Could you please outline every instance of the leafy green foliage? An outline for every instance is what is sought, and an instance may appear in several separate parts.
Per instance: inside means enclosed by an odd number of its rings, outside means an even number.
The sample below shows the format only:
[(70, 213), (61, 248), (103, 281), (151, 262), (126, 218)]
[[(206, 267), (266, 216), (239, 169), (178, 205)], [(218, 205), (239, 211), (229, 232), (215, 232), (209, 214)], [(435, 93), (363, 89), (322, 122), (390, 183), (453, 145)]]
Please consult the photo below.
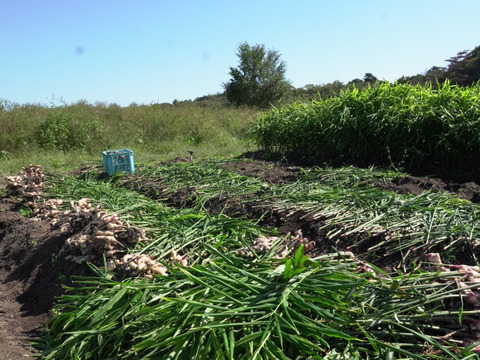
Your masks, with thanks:
[(19, 212), (22, 216), (27, 218), (31, 215), (33, 211), (31, 207), (29, 205), (25, 204), (20, 207)]
[(480, 125), (478, 105), (480, 98), (480, 84), (466, 88), (457, 87), (446, 82), (438, 91), (428, 87), (383, 83), (378, 86), (361, 91), (355, 89), (345, 91), (339, 97), (308, 103), (297, 103), (288, 107), (274, 109), (260, 117), (252, 128), (252, 134), (257, 144), (264, 150), (285, 154), (293, 153), (325, 161), (338, 161), (403, 166), (408, 169), (427, 165), (442, 168), (466, 169), (478, 166), (477, 155), (480, 151)]
[(456, 55), (446, 60), (450, 64), (446, 67), (434, 66), (424, 73), (411, 76), (402, 76), (399, 80), (398, 78), (399, 83), (405, 83), (425, 85), (429, 84), (435, 87), (441, 86), (447, 80), (454, 84), (465, 86), (473, 85), (480, 81), (480, 45), (470, 51), (466, 50), (458, 52)]
[(453, 83), (461, 85), (471, 85), (475, 83), (480, 81), (480, 46), (478, 46), (471, 51), (467, 51), (467, 50), (459, 52), (457, 55), (448, 59), (449, 65), (447, 71), (446, 77), (450, 79)]
[[(84, 286), (67, 295), (57, 310), (63, 313), (51, 323), (47, 360), (73, 354), (81, 358), (100, 359), (116, 355), (126, 359), (143, 358), (212, 359), (296, 358), (300, 355), (309, 355), (319, 359), (329, 346), (326, 339), (333, 341), (351, 341), (357, 339), (336, 327), (347, 323), (355, 311), (337, 302), (349, 292), (353, 286), (362, 284), (364, 280), (351, 278), (321, 267), (285, 282), (267, 265), (248, 263), (227, 255), (224, 261), (212, 262), (190, 268), (173, 269), (170, 277), (157, 279), (152, 283), (127, 281), (120, 283), (99, 278), (82, 281)], [(71, 306), (80, 306), (79, 317), (70, 312)], [(299, 294), (310, 294), (308, 304)], [(89, 290), (92, 285), (98, 287), (94, 295)], [(336, 315), (333, 308), (343, 309)], [(329, 279), (335, 279), (335, 283), (328, 285)], [(322, 283), (322, 288), (314, 289)]]
[(1, 150), (0, 153), (0, 160), (5, 160), (9, 158), (10, 156), (9, 152), (5, 150)]
[(17, 173), (26, 163), (42, 163), (43, 165), (65, 170), (63, 164), (76, 164), (87, 161), (101, 161), (101, 153), (106, 150), (128, 148), (134, 151), (136, 161), (158, 161), (178, 156), (188, 156), (187, 150), (195, 150), (195, 156), (239, 154), (251, 149), (252, 145), (249, 139), (248, 129), (258, 114), (258, 110), (247, 108), (237, 108), (207, 101), (194, 102), (190, 101), (173, 106), (169, 104), (131, 105), (124, 108), (114, 104), (97, 103), (93, 105), (83, 102), (66, 105), (47, 107), (39, 105), (23, 105), (7, 103), (0, 112), (0, 174), (5, 171)]
[[(366, 251), (370, 259), (392, 256), (402, 266), (406, 267), (413, 261), (422, 261), (424, 254), (433, 248), (442, 248), (445, 259), (468, 259), (470, 263), (475, 263), (480, 255), (479, 243), (474, 239), (480, 238), (480, 231), (476, 225), (479, 210), (477, 205), (442, 192), (427, 192), (414, 196), (386, 192), (369, 184), (377, 181), (388, 182), (406, 175), (392, 170), (373, 168), (362, 169), (351, 166), (340, 168), (315, 168), (303, 170), (296, 182), (279, 185), (266, 184), (257, 179), (236, 174), (222, 168), (222, 164), (231, 160), (213, 159), (204, 159), (193, 163), (171, 163), (161, 167), (144, 168), (126, 181), (123, 186), (151, 195), (155, 198), (164, 197), (186, 188), (191, 190), (190, 206), (200, 210), (204, 210), (204, 205), (221, 196), (229, 199), (234, 204), (244, 204), (248, 206), (263, 205), (266, 213), (271, 213), (270, 205), (276, 214), (300, 214), (323, 220), (324, 240), (333, 246), (347, 239), (355, 239), (350, 249), (356, 253)], [(154, 191), (159, 188), (166, 188), (159, 194)]]
[(68, 115), (64, 112), (58, 111), (59, 112), (54, 112), (48, 115), (44, 122), (39, 125), (38, 130), (38, 142), (40, 146), (49, 147), (67, 150), (69, 145), (68, 142), (68, 135), (69, 131), (70, 119)]
[(179, 250), (183, 253), (196, 256), (203, 254), (205, 244), (210, 244), (223, 251), (234, 249), (244, 246), (245, 241), (249, 241), (265, 231), (252, 221), (242, 221), (222, 214), (216, 215), (211, 215), (205, 212), (191, 209), (173, 209), (167, 206), (160, 205), (155, 201), (116, 185), (118, 178), (113, 177), (103, 181), (98, 179), (96, 173), (88, 172), (78, 178), (70, 176), (65, 177), (60, 180), (52, 179), (48, 191), (49, 196), (67, 200), (83, 198), (87, 197), (102, 205), (103, 209), (117, 213), (121, 216), (128, 216), (130, 225), (140, 226), (147, 231), (147, 236), (151, 239), (146, 246), (142, 245), (130, 251), (148, 251), (150, 255), (160, 259), (168, 259), (172, 250)]
[(304, 245), (302, 244), (296, 252), (294, 257), (287, 259), (285, 263), (285, 267), (283, 275), (284, 280), (290, 280), (294, 276), (299, 274), (308, 269), (305, 264), (309, 256), (303, 256)]
[(289, 84), (285, 77), (285, 63), (280, 60), (280, 55), (277, 51), (271, 50), (267, 50), (264, 45), (257, 45), (251, 46), (246, 42), (239, 45), (237, 55), (239, 58), (239, 64), (238, 68), (230, 68), (230, 74), (231, 78), (229, 82), (223, 84), (228, 101), (236, 106), (246, 105), (249, 106), (257, 106), (261, 108), (267, 108), (281, 98), (289, 88)]
[(77, 150), (84, 150), (94, 148), (94, 142), (98, 141), (101, 130), (100, 124), (93, 119), (80, 118), (75, 121), (71, 113), (61, 109), (55, 109), (48, 114), (45, 120), (38, 125), (37, 132), (37, 143), (44, 148), (51, 148), (66, 151), (74, 149)]
[(458, 311), (441, 311), (442, 302), (460, 294), (461, 289), (446, 290), (437, 280), (453, 279), (456, 273), (415, 273), (390, 277), (386, 275), (372, 280), (356, 271), (357, 263), (337, 262), (334, 257), (311, 261), (301, 273), (292, 275), (288, 281), (283, 281), (283, 266), (272, 262), (249, 262), (224, 253), (220, 259), (188, 268), (171, 268), (169, 277), (158, 277), (154, 281), (130, 280), (119, 282), (104, 277), (78, 279), (79, 287), (69, 289), (69, 293), (63, 296), (55, 309), (58, 316), (50, 321), (50, 329), (45, 342), (44, 359), (72, 358), (167, 359), (319, 359), (349, 350), (363, 359), (378, 359), (397, 356), (419, 359), (429, 358), (424, 352), (430, 347), (436, 359), (461, 359), (470, 352), (466, 350), (457, 355), (457, 348), (436, 335), (441, 326), (457, 321)]

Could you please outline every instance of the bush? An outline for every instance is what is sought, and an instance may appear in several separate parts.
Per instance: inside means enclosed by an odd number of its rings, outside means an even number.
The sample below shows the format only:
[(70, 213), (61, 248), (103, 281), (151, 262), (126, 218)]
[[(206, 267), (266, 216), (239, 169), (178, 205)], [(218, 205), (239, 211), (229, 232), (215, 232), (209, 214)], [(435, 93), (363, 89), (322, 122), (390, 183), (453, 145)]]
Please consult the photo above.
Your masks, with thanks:
[(76, 121), (72, 118), (72, 113), (62, 108), (58, 108), (51, 111), (47, 116), (45, 120), (38, 125), (37, 132), (37, 142), (39, 146), (48, 149), (56, 149), (65, 151), (72, 150), (97, 150), (98, 146), (95, 145), (95, 140), (97, 140), (101, 131), (101, 127), (98, 121), (81, 118)]

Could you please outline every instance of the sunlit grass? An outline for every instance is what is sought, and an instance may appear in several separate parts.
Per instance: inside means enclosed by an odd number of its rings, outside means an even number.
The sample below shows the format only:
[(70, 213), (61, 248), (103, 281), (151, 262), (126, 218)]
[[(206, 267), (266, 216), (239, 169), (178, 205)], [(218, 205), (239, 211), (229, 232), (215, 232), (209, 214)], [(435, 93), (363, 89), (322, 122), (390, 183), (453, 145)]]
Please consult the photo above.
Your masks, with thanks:
[(174, 106), (168, 104), (132, 105), (125, 107), (109, 104), (98, 103), (94, 105), (83, 102), (51, 106), (9, 104), (0, 111), (0, 174), (16, 173), (26, 164), (32, 163), (41, 164), (52, 169), (68, 170), (86, 161), (101, 161), (104, 150), (129, 148), (134, 151), (136, 161), (153, 163), (174, 157), (189, 156), (188, 151), (193, 150), (195, 157), (237, 155), (254, 148), (249, 139), (248, 129), (258, 114), (254, 109), (217, 106), (213, 104), (203, 106), (195, 104), (185, 103)]
[(313, 101), (307, 104), (298, 103), (288, 107), (274, 109), (260, 117), (252, 127), (252, 133), (259, 147), (271, 152), (292, 153), (322, 161), (392, 165), (409, 169), (426, 165), (443, 169), (460, 169), (465, 171), (471, 167), (478, 167), (477, 155), (480, 150), (480, 143), (478, 135), (480, 131), (480, 111), (478, 105), (480, 98), (480, 84), (469, 87), (456, 87), (447, 82), (438, 88), (384, 83), (379, 86), (361, 91), (354, 89), (343, 92), (340, 96), (322, 101)]

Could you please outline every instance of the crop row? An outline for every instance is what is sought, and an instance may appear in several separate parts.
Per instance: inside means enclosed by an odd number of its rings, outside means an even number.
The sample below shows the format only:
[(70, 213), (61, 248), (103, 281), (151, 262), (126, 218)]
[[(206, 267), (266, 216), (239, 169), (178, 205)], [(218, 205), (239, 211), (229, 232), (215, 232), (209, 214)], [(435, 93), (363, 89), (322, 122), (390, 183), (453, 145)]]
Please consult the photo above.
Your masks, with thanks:
[(469, 87), (457, 87), (446, 82), (438, 88), (384, 83), (376, 87), (360, 91), (355, 89), (345, 91), (339, 97), (308, 103), (298, 103), (291, 106), (274, 109), (260, 117), (252, 127), (252, 134), (259, 147), (270, 152), (300, 155), (316, 159), (317, 163), (324, 161), (371, 164), (392, 164), (410, 169), (427, 166), (445, 169), (468, 169), (472, 167), (478, 168), (477, 154), (480, 150), (480, 84)]
[[(46, 193), (53, 197), (69, 200), (87, 197), (110, 213), (114, 212), (132, 225), (143, 228), (149, 240), (132, 245), (128, 252), (147, 254), (168, 268), (168, 276), (157, 275), (152, 280), (141, 278), (122, 279), (101, 268), (95, 268), (98, 277), (78, 279), (78, 285), (61, 298), (43, 344), (45, 359), (79, 358), (172, 359), (335, 359), (417, 358), (458, 359), (470, 356), (478, 350), (475, 335), (479, 322), (476, 305), (478, 299), (475, 267), (441, 264), (430, 258), (430, 265), (417, 263), (405, 273), (401, 268), (391, 273), (361, 260), (353, 253), (335, 251), (309, 258), (303, 255), (303, 245), (284, 259), (278, 257), (275, 247), (281, 245), (286, 235), (276, 234), (272, 247), (246, 258), (239, 249), (257, 250), (252, 244), (263, 235), (270, 236), (274, 230), (260, 227), (254, 219), (242, 219), (228, 216), (224, 213), (210, 214), (205, 206), (220, 188), (226, 197), (246, 197), (252, 193), (261, 197), (264, 206), (269, 198), (283, 214), (300, 211), (313, 217), (324, 216), (329, 229), (339, 231), (337, 235), (330, 234), (329, 241), (360, 233), (366, 235), (378, 227), (393, 228), (397, 238), (378, 247), (405, 243), (402, 230), (416, 228), (419, 241), (439, 238), (443, 246), (462, 248), (465, 241), (452, 241), (452, 232), (476, 237), (477, 210), (474, 205), (446, 194), (427, 193), (419, 197), (381, 192), (363, 185), (367, 179), (396, 176), (391, 172), (368, 169), (345, 168), (341, 171), (314, 169), (301, 171), (298, 180), (288, 184), (272, 185), (222, 169), (222, 160), (207, 160), (202, 162), (149, 167), (139, 166), (136, 175), (103, 180), (94, 172), (50, 180)], [(194, 188), (193, 207), (172, 208), (159, 201), (170, 192), (178, 191), (185, 186)], [(151, 193), (154, 188), (159, 189), (154, 200), (124, 188), (130, 181)], [(188, 265), (172, 265), (169, 260), (172, 249), (187, 255)]]
[[(42, 168), (25, 168), (25, 176), (11, 177), (8, 190), (35, 208), (31, 216), (42, 216), (64, 230), (67, 239), (58, 255), (81, 264), (88, 263), (97, 276), (81, 278), (59, 300), (41, 344), (44, 359), (336, 359), (425, 358), (448, 359), (471, 358), (480, 351), (480, 295), (478, 258), (480, 254), (479, 205), (442, 192), (426, 191), (418, 195), (403, 195), (381, 190), (372, 184), (379, 179), (387, 182), (404, 174), (390, 170), (349, 167), (300, 169), (292, 181), (274, 184), (227, 170), (227, 163), (235, 160), (195, 159), (189, 162), (145, 166), (139, 163), (135, 174), (105, 178), (94, 171), (75, 176), (47, 176), (45, 183)], [(334, 98), (272, 110), (260, 116), (251, 129), (256, 144), (265, 151), (316, 159), (316, 164), (324, 161), (370, 164), (385, 164), (408, 169), (427, 167), (443, 170), (477, 169), (480, 150), (480, 85), (462, 88), (445, 83), (437, 88), (385, 83), (364, 91), (351, 89)], [(1, 158), (31, 143), (37, 148), (99, 152), (99, 146), (112, 146), (121, 141), (141, 149), (159, 150), (168, 138), (183, 146), (198, 146), (213, 137), (225, 147), (236, 133), (243, 137), (253, 112), (246, 112), (246, 119), (236, 121), (230, 110), (222, 110), (215, 124), (211, 110), (179, 113), (169, 106), (132, 106), (122, 109), (114, 107), (80, 105), (48, 109), (13, 106), (0, 112), (3, 128)], [(126, 121), (122, 134), (114, 132), (112, 119)]]
[(213, 213), (222, 213), (252, 219), (265, 226), (280, 227), (285, 223), (297, 222), (304, 235), (317, 243), (316, 251), (350, 250), (368, 257), (369, 261), (405, 266), (421, 259), (428, 251), (441, 251), (446, 259), (474, 264), (480, 254), (480, 235), (477, 225), (479, 214), (478, 205), (444, 192), (426, 191), (418, 195), (404, 195), (382, 190), (370, 184), (375, 180), (388, 181), (404, 174), (388, 170), (372, 168), (365, 169), (346, 167), (340, 169), (316, 168), (300, 170), (295, 181), (276, 185), (263, 182), (259, 179), (236, 174), (222, 168), (223, 161), (210, 159), (192, 163), (179, 163), (156, 167), (145, 168), (139, 173), (126, 179), (123, 185), (154, 198), (172, 202), (178, 206), (186, 205)]

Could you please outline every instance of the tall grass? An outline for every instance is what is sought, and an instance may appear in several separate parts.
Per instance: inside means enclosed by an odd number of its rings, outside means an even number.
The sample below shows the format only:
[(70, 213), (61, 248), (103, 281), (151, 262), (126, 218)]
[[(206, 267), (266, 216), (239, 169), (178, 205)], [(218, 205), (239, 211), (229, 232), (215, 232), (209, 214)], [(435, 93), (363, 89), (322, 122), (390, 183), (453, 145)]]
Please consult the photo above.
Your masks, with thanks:
[(480, 150), (480, 83), (470, 87), (457, 87), (446, 82), (438, 88), (384, 83), (379, 86), (361, 91), (354, 89), (342, 92), (340, 96), (322, 101), (313, 101), (307, 104), (297, 103), (288, 107), (274, 109), (260, 117), (252, 127), (252, 133), (257, 144), (265, 150), (287, 154), (293, 153), (316, 158), (320, 160), (388, 164), (403, 166), (408, 169), (427, 165), (445, 168), (466, 168), (479, 166), (477, 156)]
[[(0, 172), (17, 171), (27, 163), (35, 162), (55, 167), (65, 158), (65, 162), (81, 160), (101, 160), (101, 151), (109, 149), (130, 148), (141, 161), (181, 156), (188, 156), (187, 150), (194, 150), (198, 156), (205, 155), (227, 155), (236, 154), (246, 151), (249, 145), (248, 130), (258, 113), (256, 110), (245, 108), (239, 109), (211, 104), (198, 105), (194, 103), (135, 105), (121, 107), (115, 104), (97, 103), (93, 105), (82, 101), (76, 103), (46, 106), (35, 104), (20, 105), (3, 101), (0, 107)], [(47, 162), (51, 160), (52, 154), (60, 159), (56, 164)], [(22, 163), (16, 160), (22, 158)]]

